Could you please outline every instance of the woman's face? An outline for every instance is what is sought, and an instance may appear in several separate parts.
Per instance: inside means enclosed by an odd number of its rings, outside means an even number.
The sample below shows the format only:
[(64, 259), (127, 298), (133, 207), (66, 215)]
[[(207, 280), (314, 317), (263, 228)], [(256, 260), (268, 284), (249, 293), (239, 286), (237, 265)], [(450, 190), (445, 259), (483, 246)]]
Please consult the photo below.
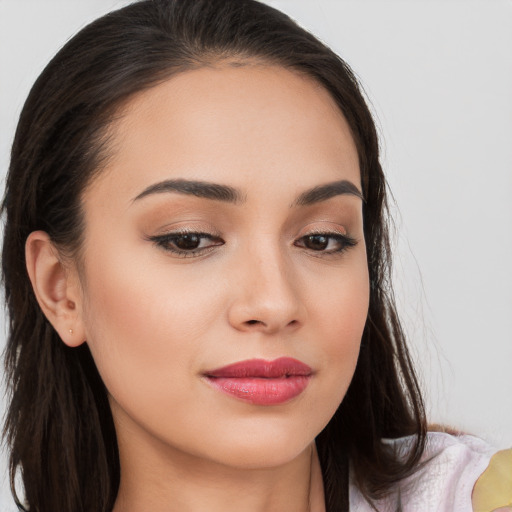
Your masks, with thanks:
[(180, 454), (239, 467), (264, 467), (284, 463), (299, 455), (330, 420), (344, 396), (354, 372), (367, 313), (369, 291), (357, 152), (347, 124), (327, 92), (314, 81), (278, 67), (251, 64), (240, 67), (225, 64), (183, 73), (133, 98), (113, 127), (112, 156), (107, 169), (89, 187), (83, 197), (86, 226), (82, 279), (83, 295), (79, 309), (87, 341), (108, 391), (121, 449), (160, 454)]

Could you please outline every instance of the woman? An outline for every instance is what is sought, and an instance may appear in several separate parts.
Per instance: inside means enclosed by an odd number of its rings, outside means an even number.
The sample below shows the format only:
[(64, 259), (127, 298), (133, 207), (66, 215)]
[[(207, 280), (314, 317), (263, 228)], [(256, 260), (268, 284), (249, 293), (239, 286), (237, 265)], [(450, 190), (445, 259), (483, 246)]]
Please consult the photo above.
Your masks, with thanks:
[(294, 510), (386, 510), (418, 510), (432, 488), (437, 489), (428, 509), (470, 510), (472, 486), (489, 462), (492, 450), (480, 441), (427, 433), (422, 400), (396, 313), (390, 286), (385, 187), (374, 124), (351, 71), (336, 55), (277, 11), (252, 1), (139, 1), (92, 23), (68, 43), (37, 80), (22, 113), (14, 145), (4, 204), (6, 219), (3, 268), (10, 319), (7, 361), (13, 396), (6, 425), (11, 449), (11, 475), (21, 468), (29, 510)]

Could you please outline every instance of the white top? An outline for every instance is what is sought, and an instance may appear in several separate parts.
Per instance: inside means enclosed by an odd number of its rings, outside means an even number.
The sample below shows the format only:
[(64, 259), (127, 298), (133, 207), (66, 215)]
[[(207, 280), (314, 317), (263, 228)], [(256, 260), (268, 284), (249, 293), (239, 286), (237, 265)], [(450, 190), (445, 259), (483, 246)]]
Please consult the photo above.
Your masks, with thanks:
[[(428, 432), (426, 450), (421, 461), (428, 461), (425, 466), (412, 476), (402, 481), (392, 496), (383, 500), (376, 501), (375, 505), (379, 512), (395, 512), (399, 509), (403, 512), (472, 512), (471, 494), (477, 480), (487, 467), (492, 455), (497, 451), (480, 439), (469, 435), (455, 436), (444, 433)], [(362, 496), (355, 485), (350, 485), (350, 512), (374, 512), (374, 510)], [(385, 441), (395, 445), (399, 451), (406, 450), (412, 440), (411, 436), (399, 439)]]

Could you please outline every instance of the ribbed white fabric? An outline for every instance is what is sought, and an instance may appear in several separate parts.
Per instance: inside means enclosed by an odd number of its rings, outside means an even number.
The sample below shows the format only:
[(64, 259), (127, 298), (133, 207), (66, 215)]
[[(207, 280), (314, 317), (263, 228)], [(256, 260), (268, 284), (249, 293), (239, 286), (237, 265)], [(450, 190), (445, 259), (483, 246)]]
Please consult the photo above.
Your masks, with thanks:
[[(378, 512), (395, 512), (399, 509), (403, 512), (472, 512), (471, 495), (475, 482), (488, 466), (491, 457), (497, 450), (478, 438), (469, 435), (455, 436), (444, 433), (429, 433), (425, 452), (422, 460), (426, 461), (425, 466), (412, 476), (402, 482), (395, 493), (387, 499), (375, 502)], [(374, 512), (373, 508), (361, 495), (357, 488), (351, 484), (350, 489), (350, 512)], [(383, 442), (394, 445), (399, 452), (405, 452), (412, 441), (411, 436), (395, 440), (387, 440)]]

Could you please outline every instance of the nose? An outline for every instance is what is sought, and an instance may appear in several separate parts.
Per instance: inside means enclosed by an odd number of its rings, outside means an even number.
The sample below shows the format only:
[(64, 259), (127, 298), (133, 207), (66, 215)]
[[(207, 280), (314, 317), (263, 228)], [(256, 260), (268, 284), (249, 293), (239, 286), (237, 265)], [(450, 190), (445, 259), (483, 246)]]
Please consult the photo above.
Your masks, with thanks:
[(304, 322), (305, 308), (300, 296), (300, 284), (290, 262), (275, 249), (251, 251), (244, 255), (243, 262), (232, 271), (230, 282), (233, 297), (228, 312), (228, 318), (231, 325), (239, 331), (254, 332), (273, 334), (282, 331), (290, 331), (297, 328)]

